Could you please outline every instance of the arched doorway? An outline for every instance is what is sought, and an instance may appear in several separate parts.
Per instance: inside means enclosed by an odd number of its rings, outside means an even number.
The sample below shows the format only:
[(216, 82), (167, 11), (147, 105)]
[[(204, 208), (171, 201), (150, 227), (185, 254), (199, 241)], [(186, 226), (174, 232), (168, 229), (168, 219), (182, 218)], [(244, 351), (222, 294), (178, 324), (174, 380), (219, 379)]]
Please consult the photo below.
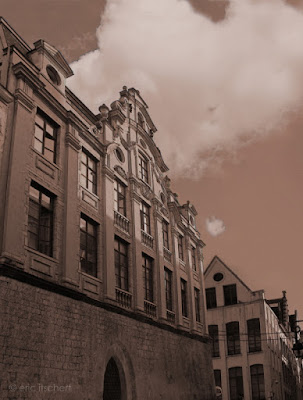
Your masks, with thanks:
[(121, 387), (121, 382), (120, 377), (119, 370), (116, 363), (113, 358), (111, 358), (108, 363), (106, 369), (104, 377), (104, 381), (103, 400), (122, 400)]

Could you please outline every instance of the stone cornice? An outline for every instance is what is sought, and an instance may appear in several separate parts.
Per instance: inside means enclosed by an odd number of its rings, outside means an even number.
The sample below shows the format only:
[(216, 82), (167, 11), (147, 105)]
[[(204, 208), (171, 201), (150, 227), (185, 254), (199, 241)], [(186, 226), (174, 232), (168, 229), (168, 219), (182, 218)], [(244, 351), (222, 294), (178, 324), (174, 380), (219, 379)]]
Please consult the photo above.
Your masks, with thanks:
[(71, 147), (77, 151), (80, 151), (81, 147), (79, 140), (72, 134), (69, 132), (67, 132), (65, 136), (65, 141), (66, 145)]
[(20, 62), (16, 64), (12, 68), (15, 75), (18, 79), (23, 79), (34, 88), (42, 89), (45, 85), (41, 82), (38, 76), (37, 76), (31, 71), (21, 62)]
[(21, 89), (17, 89), (15, 92), (15, 99), (22, 105), (30, 112), (34, 109), (35, 105), (31, 98), (22, 90)]

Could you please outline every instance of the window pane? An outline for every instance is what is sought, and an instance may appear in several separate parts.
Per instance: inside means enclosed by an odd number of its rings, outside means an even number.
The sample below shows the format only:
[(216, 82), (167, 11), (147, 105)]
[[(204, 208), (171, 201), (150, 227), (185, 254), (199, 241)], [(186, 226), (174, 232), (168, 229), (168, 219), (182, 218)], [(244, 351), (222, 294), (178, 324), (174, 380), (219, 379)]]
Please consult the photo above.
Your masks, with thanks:
[(38, 152), (42, 153), (43, 147), (42, 141), (41, 143), (38, 139), (35, 138), (34, 143), (34, 147)]
[(55, 161), (54, 160), (54, 153), (51, 151), (45, 148), (44, 150), (44, 154), (45, 158), (51, 162)]
[(35, 128), (35, 138), (37, 138), (41, 143), (43, 140), (43, 129), (36, 125)]
[(46, 124), (46, 131), (49, 135), (53, 137), (54, 135), (54, 130), (53, 126), (51, 126), (47, 121)]
[(44, 121), (42, 117), (38, 114), (36, 114), (35, 119), (35, 123), (39, 125), (39, 126), (43, 128), (44, 124)]
[(45, 148), (51, 151), (52, 152), (54, 152), (55, 144), (54, 140), (50, 138), (46, 137), (45, 138)]

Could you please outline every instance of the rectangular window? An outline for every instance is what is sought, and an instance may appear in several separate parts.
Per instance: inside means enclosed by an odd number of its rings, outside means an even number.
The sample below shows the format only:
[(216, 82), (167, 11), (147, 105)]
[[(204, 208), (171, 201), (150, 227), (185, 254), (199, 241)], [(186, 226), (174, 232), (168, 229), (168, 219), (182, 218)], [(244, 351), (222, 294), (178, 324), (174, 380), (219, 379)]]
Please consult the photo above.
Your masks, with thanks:
[(209, 336), (211, 337), (212, 341), (212, 357), (219, 357), (220, 355), (219, 342), (218, 329), (218, 325), (209, 325), (208, 328)]
[(221, 384), (222, 386), (221, 379), (221, 370), (214, 370), (215, 386), (222, 387)]
[(54, 163), (56, 162), (56, 152), (57, 130), (57, 126), (54, 121), (53, 121), (42, 112), (38, 112), (35, 117), (35, 125), (34, 144), (34, 148), (39, 152), (44, 155), (47, 160)]
[(126, 186), (118, 180), (115, 180), (114, 185), (114, 210), (120, 213), (121, 215), (126, 216)]
[(164, 273), (165, 271), (165, 285), (166, 303), (166, 309), (170, 311), (174, 310), (173, 309), (172, 298), (172, 271), (171, 271), (166, 268), (165, 267)]
[(116, 287), (129, 292), (129, 281), (128, 258), (128, 244), (122, 240), (115, 236), (114, 247), (115, 272), (116, 280)]
[(97, 162), (89, 153), (84, 150), (83, 150), (81, 154), (81, 173), (80, 182), (83, 187), (87, 189), (91, 192), (95, 194), (97, 193)]
[(232, 284), (232, 285), (223, 286), (224, 294), (224, 302), (225, 306), (236, 304), (237, 304), (237, 295), (236, 284)]
[(195, 251), (196, 251), (195, 247), (191, 246), (191, 253), (192, 265), (192, 269), (195, 271), (197, 271), (196, 258), (196, 256)]
[(195, 309), (196, 321), (199, 322), (200, 322), (201, 317), (200, 316), (200, 293), (199, 289), (195, 288), (194, 289), (194, 295), (195, 305)]
[(97, 224), (89, 218), (82, 214), (81, 213), (80, 224), (80, 258), (81, 270), (86, 273), (93, 276), (97, 276)]
[(264, 400), (266, 399), (265, 394), (264, 373), (262, 364), (255, 364), (250, 367), (251, 382), (252, 394), (252, 400)]
[(153, 281), (153, 259), (148, 256), (144, 254), (142, 254), (143, 279), (144, 299), (150, 302), (153, 302), (154, 298)]
[(260, 322), (259, 318), (254, 318), (256, 319), (251, 319), (247, 321), (248, 341), (249, 348), (249, 352), (254, 352), (261, 351), (261, 339), (260, 326)]
[(163, 220), (162, 223), (163, 240), (163, 246), (167, 249), (169, 249), (169, 237), (168, 228), (168, 224), (167, 222)]
[(182, 312), (182, 316), (187, 317), (188, 317), (187, 300), (187, 283), (185, 280), (181, 279), (181, 298)]
[(148, 162), (146, 158), (142, 155), (140, 153), (139, 158), (139, 175), (140, 179), (147, 183), (149, 182), (148, 166)]
[(149, 234), (151, 233), (150, 222), (150, 208), (146, 203), (142, 202), (141, 201), (140, 208), (140, 213), (141, 225), (141, 229), (145, 232)]
[(227, 323), (226, 326), (227, 343), (228, 351), (228, 355), (231, 355), (240, 354), (241, 351), (240, 346), (239, 321), (234, 321), (233, 322)]
[(52, 256), (53, 246), (53, 210), (54, 196), (45, 189), (33, 182), (32, 183), (29, 190), (29, 203), (28, 226), (28, 245), (29, 247), (49, 256)]
[(205, 292), (206, 292), (206, 301), (207, 309), (217, 308), (216, 293), (216, 288), (214, 287), (212, 288), (207, 288)]
[(229, 368), (229, 380), (230, 396), (230, 400), (237, 400), (244, 399), (243, 380), (242, 372), (242, 368), (240, 367)]
[(180, 258), (183, 262), (184, 261), (184, 257), (183, 244), (183, 237), (182, 235), (178, 235), (178, 248), (179, 260)]

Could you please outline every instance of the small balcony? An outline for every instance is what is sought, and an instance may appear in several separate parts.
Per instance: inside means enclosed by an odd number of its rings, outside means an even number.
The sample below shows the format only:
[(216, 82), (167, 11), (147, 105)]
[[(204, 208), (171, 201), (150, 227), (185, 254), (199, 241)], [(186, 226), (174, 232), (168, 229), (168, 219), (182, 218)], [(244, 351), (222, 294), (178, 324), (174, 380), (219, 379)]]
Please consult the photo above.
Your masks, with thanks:
[(174, 324), (175, 322), (175, 313), (173, 311), (167, 310), (167, 321), (170, 323)]
[(146, 232), (142, 230), (141, 231), (141, 239), (143, 244), (148, 247), (152, 249), (153, 247), (153, 242), (154, 240), (152, 236)]
[(132, 305), (132, 294), (119, 288), (116, 288), (116, 300), (117, 302), (121, 307), (130, 309)]
[(144, 302), (144, 310), (146, 314), (152, 317), (156, 317), (157, 315), (157, 306), (153, 303), (146, 300)]
[(129, 220), (124, 216), (118, 212), (116, 211), (114, 211), (114, 224), (119, 228), (126, 233), (129, 233)]
[(164, 259), (170, 262), (171, 262), (172, 257), (172, 253), (165, 247), (163, 247), (163, 249)]

